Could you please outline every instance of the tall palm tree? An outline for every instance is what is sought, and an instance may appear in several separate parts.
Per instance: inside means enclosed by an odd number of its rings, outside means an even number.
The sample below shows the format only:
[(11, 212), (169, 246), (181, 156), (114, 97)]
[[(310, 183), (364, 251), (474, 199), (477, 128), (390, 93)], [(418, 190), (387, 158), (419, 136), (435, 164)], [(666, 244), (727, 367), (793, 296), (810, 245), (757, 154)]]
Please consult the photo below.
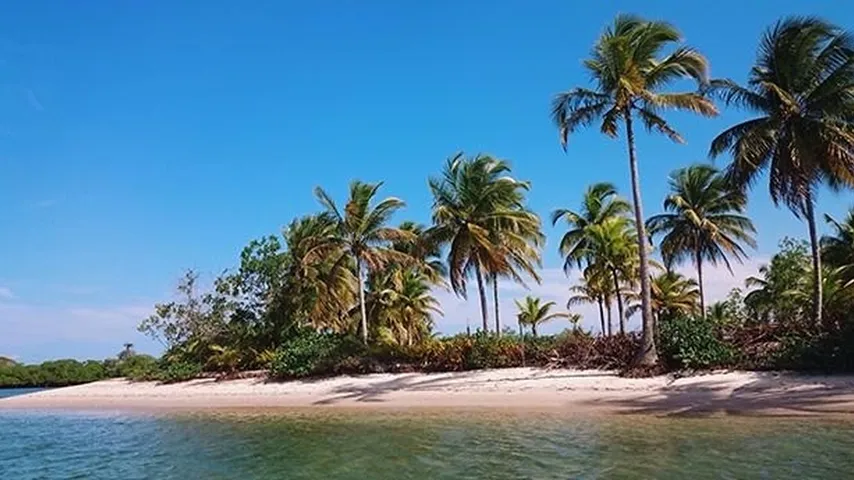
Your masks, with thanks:
[[(636, 117), (648, 130), (658, 132), (677, 142), (683, 142), (682, 137), (661, 115), (662, 110), (684, 110), (711, 117), (718, 114), (714, 104), (700, 94), (693, 92), (671, 93), (662, 91), (671, 83), (682, 78), (691, 78), (702, 84), (708, 80), (708, 66), (705, 57), (692, 48), (680, 44), (681, 36), (676, 28), (666, 22), (648, 21), (634, 16), (620, 15), (597, 41), (585, 66), (597, 84), (594, 89), (578, 88), (559, 94), (554, 98), (552, 116), (559, 129), (561, 141), (565, 148), (568, 135), (577, 129), (601, 120), (600, 131), (611, 137), (617, 137), (620, 121), (625, 128), (627, 143), (635, 219), (637, 226), (643, 326), (642, 345), (636, 360), (637, 364), (656, 364), (657, 358), (653, 333), (653, 319), (650, 304), (650, 275), (638, 169), (634, 138), (634, 121)], [(668, 55), (663, 52), (671, 46), (675, 47)]]
[(380, 201), (374, 205), (375, 196), (383, 183), (371, 184), (355, 181), (350, 184), (349, 200), (342, 212), (328, 194), (320, 187), (315, 188), (315, 195), (333, 222), (333, 231), (320, 240), (313, 252), (320, 257), (334, 251), (340, 255), (335, 263), (344, 262), (350, 259), (355, 263), (355, 270), (359, 287), (360, 327), (363, 343), (368, 343), (368, 330), (365, 300), (365, 279), (368, 272), (379, 269), (391, 262), (403, 263), (411, 261), (409, 256), (391, 248), (392, 242), (412, 239), (412, 233), (396, 228), (386, 226), (394, 213), (405, 205), (402, 200), (392, 197)]
[(429, 179), (429, 186), (434, 198), (432, 210), (433, 226), (425, 233), (431, 242), (448, 247), (447, 261), (451, 286), (456, 294), (466, 297), (466, 278), (473, 274), (477, 281), (484, 332), (489, 330), (484, 276), (493, 271), (516, 278), (519, 270), (524, 264), (524, 250), (513, 250), (527, 244), (520, 232), (533, 230), (534, 217), (521, 206), (520, 190), (527, 189), (527, 184), (516, 180), (508, 175), (510, 169), (507, 162), (484, 155), (467, 158), (462, 152), (447, 160), (441, 177)]
[(834, 26), (815, 18), (792, 17), (782, 20), (766, 31), (760, 43), (756, 62), (750, 71), (747, 86), (741, 86), (730, 80), (712, 81), (711, 91), (718, 94), (729, 104), (744, 108), (757, 115), (724, 131), (713, 140), (710, 149), (710, 157), (716, 157), (728, 151), (733, 157), (727, 172), (728, 177), (737, 184), (747, 186), (753, 183), (761, 172), (770, 170), (769, 191), (774, 204), (784, 203), (797, 217), (805, 216), (808, 226), (812, 251), (813, 275), (813, 319), (818, 326), (822, 317), (821, 260), (814, 208), (817, 187), (823, 183), (835, 188), (854, 185), (854, 127), (852, 123), (854, 103), (851, 87), (854, 82), (854, 37)]
[(734, 188), (713, 167), (705, 165), (695, 165), (674, 171), (670, 179), (671, 194), (664, 200), (664, 209), (667, 213), (656, 215), (647, 220), (647, 230), (651, 236), (663, 235), (660, 248), (665, 262), (669, 267), (688, 258), (692, 260), (697, 270), (701, 316), (706, 315), (703, 281), (703, 261), (716, 265), (720, 260), (732, 274), (729, 256), (740, 262), (747, 256), (741, 244), (756, 248), (756, 243), (752, 235), (755, 229), (750, 219), (744, 215), (747, 200), (743, 190)]
[(520, 325), (530, 325), (533, 337), (537, 337), (537, 327), (540, 325), (556, 318), (570, 318), (569, 314), (565, 312), (557, 312), (551, 313), (550, 311), (557, 303), (551, 302), (542, 303), (540, 298), (527, 296), (522, 303), (518, 300), (514, 300), (518, 309), (517, 318)]
[(619, 285), (619, 277), (628, 262), (626, 255), (616, 258), (616, 250), (626, 246), (616, 231), (629, 224), (625, 216), (631, 209), (630, 204), (617, 195), (616, 189), (611, 183), (600, 182), (589, 186), (583, 197), (581, 210), (577, 212), (567, 209), (557, 209), (552, 214), (553, 225), (564, 219), (570, 228), (563, 236), (559, 245), (559, 252), (564, 258), (564, 270), (568, 271), (574, 264), (580, 268), (584, 265), (595, 268), (604, 267), (612, 277), (614, 288), (613, 295), (617, 300), (620, 319), (621, 331), (625, 331), (625, 317)]

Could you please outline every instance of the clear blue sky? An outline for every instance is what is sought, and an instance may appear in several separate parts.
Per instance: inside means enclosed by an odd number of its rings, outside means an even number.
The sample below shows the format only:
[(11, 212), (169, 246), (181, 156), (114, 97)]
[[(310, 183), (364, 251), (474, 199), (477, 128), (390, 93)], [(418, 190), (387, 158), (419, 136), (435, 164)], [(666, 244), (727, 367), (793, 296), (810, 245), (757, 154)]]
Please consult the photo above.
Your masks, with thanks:
[[(502, 1), (340, 1), (305, 2), (105, 2), (14, 2), (5, 6), (0, 24), (0, 352), (30, 362), (58, 356), (101, 357), (115, 353), (126, 339), (154, 351), (132, 328), (156, 300), (167, 298), (183, 269), (192, 267), (211, 274), (234, 265), (238, 251), (249, 239), (276, 232), (293, 217), (316, 210), (312, 187), (321, 184), (340, 199), (349, 180), (385, 181), (384, 193), (402, 197), (409, 203), (404, 217), (424, 222), (430, 218), (426, 177), (439, 171), (444, 158), (458, 150), (490, 153), (512, 160), (517, 177), (533, 181), (529, 204), (543, 216), (557, 206), (575, 206), (586, 184), (607, 179), (629, 194), (624, 141), (605, 139), (594, 129), (574, 137), (564, 155), (548, 115), (550, 98), (558, 91), (588, 82), (580, 62), (603, 27), (620, 11), (675, 22), (690, 43), (710, 57), (713, 75), (744, 80), (762, 30), (784, 14), (817, 14), (847, 28), (854, 27), (854, 10), (845, 2), (719, 1), (701, 6), (682, 1), (636, 2)], [(667, 172), (691, 162), (704, 160), (711, 136), (744, 115), (732, 110), (714, 121), (680, 114), (670, 117), (688, 139), (685, 146), (641, 134), (638, 145), (646, 213), (656, 213), (665, 194)], [(773, 208), (762, 185), (752, 194), (750, 210), (759, 228), (759, 257), (769, 255), (782, 235), (804, 236), (805, 228), (787, 211)], [(819, 210), (838, 214), (852, 202), (852, 195), (822, 194)], [(559, 267), (555, 229), (550, 228), (545, 267)]]

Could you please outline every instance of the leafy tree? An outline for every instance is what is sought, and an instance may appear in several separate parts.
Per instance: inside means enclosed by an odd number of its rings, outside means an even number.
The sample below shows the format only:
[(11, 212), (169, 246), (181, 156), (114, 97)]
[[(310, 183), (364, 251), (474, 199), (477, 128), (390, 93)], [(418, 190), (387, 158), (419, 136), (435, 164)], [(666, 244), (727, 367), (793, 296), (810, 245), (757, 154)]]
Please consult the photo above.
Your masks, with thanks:
[(798, 217), (804, 216), (808, 224), (812, 256), (813, 318), (820, 325), (822, 317), (821, 260), (814, 208), (817, 187), (822, 183), (834, 188), (854, 185), (854, 115), (854, 97), (851, 93), (851, 86), (854, 82), (854, 37), (832, 25), (816, 18), (791, 17), (780, 21), (768, 30), (761, 40), (755, 65), (751, 68), (746, 87), (729, 80), (714, 81), (711, 85), (712, 91), (720, 94), (727, 104), (745, 108), (758, 116), (726, 129), (711, 142), (710, 156), (715, 157), (727, 152), (734, 157), (727, 171), (729, 179), (739, 185), (750, 186), (764, 170), (769, 172), (769, 192), (775, 204), (783, 203)]
[(779, 244), (780, 251), (773, 256), (769, 264), (761, 266), (759, 270), (760, 276), (750, 276), (745, 281), (745, 286), (750, 289), (744, 299), (745, 304), (751, 312), (753, 317), (764, 323), (779, 323), (790, 324), (799, 320), (802, 316), (803, 309), (811, 305), (811, 301), (807, 303), (797, 302), (789, 292), (796, 290), (804, 290), (807, 286), (806, 278), (810, 275), (811, 268), (808, 245), (807, 243), (789, 238), (785, 238)]
[(333, 232), (319, 239), (318, 244), (312, 251), (312, 259), (317, 260), (332, 254), (337, 254), (336, 264), (352, 260), (355, 264), (357, 281), (359, 285), (360, 327), (363, 343), (368, 344), (368, 330), (365, 300), (365, 279), (368, 272), (382, 268), (392, 261), (405, 262), (409, 260), (408, 256), (391, 248), (392, 242), (410, 238), (412, 234), (396, 228), (386, 226), (394, 213), (405, 205), (403, 201), (394, 197), (387, 198), (373, 205), (376, 194), (382, 184), (371, 184), (355, 181), (350, 184), (350, 192), (348, 202), (342, 212), (328, 194), (320, 187), (315, 188), (315, 193), (325, 212), (332, 220), (334, 228)]
[[(621, 121), (624, 127), (627, 143), (635, 219), (637, 226), (643, 326), (643, 339), (637, 360), (638, 364), (656, 364), (657, 358), (653, 333), (653, 320), (651, 308), (649, 264), (634, 137), (634, 119), (639, 119), (648, 130), (658, 132), (677, 142), (682, 142), (682, 136), (661, 116), (662, 110), (685, 110), (707, 116), (717, 115), (715, 105), (697, 92), (671, 93), (664, 91), (668, 85), (682, 78), (691, 78), (702, 84), (707, 81), (708, 69), (706, 58), (692, 48), (679, 44), (681, 36), (674, 26), (664, 22), (648, 21), (631, 15), (620, 15), (595, 43), (591, 56), (584, 63), (596, 84), (595, 89), (577, 88), (559, 94), (554, 98), (552, 116), (559, 129), (561, 141), (565, 147), (568, 135), (577, 129), (601, 120), (600, 131), (611, 137), (617, 137)], [(676, 46), (668, 55), (664, 53), (670, 46)]]
[[(694, 313), (698, 310), (699, 291), (697, 282), (673, 271), (666, 271), (652, 278), (652, 309), (657, 319), (673, 318), (682, 315), (689, 315)], [(631, 298), (636, 302), (629, 310), (635, 311), (640, 308), (638, 294), (633, 294)]]
[(527, 295), (522, 302), (515, 300), (516, 305), (518, 309), (517, 318), (519, 324), (530, 326), (534, 337), (537, 337), (537, 327), (540, 325), (556, 318), (571, 318), (569, 314), (565, 312), (557, 312), (551, 313), (550, 310), (556, 305), (555, 302), (550, 302), (542, 303), (541, 299)]
[(743, 214), (746, 208), (747, 199), (743, 191), (732, 187), (713, 167), (705, 165), (694, 165), (676, 171), (671, 175), (670, 182), (671, 194), (664, 200), (664, 208), (667, 213), (656, 215), (647, 220), (647, 229), (652, 236), (663, 235), (661, 242), (661, 253), (668, 267), (688, 259), (692, 260), (697, 270), (697, 281), (699, 288), (701, 316), (706, 313), (703, 285), (703, 261), (716, 265), (720, 260), (732, 274), (729, 256), (740, 262), (747, 256), (742, 246), (744, 244), (755, 248), (756, 243), (752, 235), (755, 229), (750, 219)]

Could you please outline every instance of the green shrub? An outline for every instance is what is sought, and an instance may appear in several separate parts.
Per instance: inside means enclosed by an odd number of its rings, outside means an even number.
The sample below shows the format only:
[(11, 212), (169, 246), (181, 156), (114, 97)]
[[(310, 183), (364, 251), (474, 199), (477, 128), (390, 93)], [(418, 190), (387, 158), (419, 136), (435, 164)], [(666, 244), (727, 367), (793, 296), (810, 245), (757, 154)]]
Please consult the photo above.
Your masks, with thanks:
[[(279, 348), (270, 366), (270, 376), (277, 379), (296, 378), (335, 373), (343, 373), (340, 364), (349, 358), (364, 351), (358, 342), (349, 337), (337, 334), (316, 332), (312, 330), (303, 330)], [(348, 364), (346, 370), (354, 367)]]
[(518, 367), (522, 365), (523, 347), (517, 336), (500, 336), (479, 332), (472, 337), (473, 341), (466, 360), (466, 369), (473, 369), (500, 368)]
[(164, 383), (174, 383), (191, 380), (197, 378), (202, 372), (202, 368), (200, 364), (192, 362), (182, 362), (171, 362), (161, 365), (159, 370), (153, 379), (158, 380)]
[(677, 368), (698, 369), (731, 365), (735, 358), (735, 352), (733, 348), (725, 343), (719, 338), (715, 325), (700, 318), (684, 316), (659, 321), (659, 343), (664, 360), (670, 368)]
[(840, 331), (831, 333), (824, 332), (812, 335), (805, 333), (787, 335), (782, 339), (781, 346), (775, 364), (775, 368), (794, 370), (829, 372), (854, 372), (854, 326), (848, 325)]

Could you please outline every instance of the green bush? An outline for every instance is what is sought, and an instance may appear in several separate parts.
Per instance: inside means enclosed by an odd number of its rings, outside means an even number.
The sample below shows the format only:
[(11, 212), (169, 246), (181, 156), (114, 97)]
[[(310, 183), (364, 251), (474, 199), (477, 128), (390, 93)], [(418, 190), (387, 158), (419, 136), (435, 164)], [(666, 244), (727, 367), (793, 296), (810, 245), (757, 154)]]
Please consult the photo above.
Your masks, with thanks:
[(684, 316), (666, 319), (659, 322), (659, 342), (662, 355), (668, 367), (675, 368), (698, 369), (731, 365), (735, 359), (735, 350), (720, 339), (715, 325), (700, 318)]
[(827, 372), (854, 372), (854, 326), (848, 325), (840, 331), (831, 333), (824, 332), (812, 335), (804, 333), (787, 335), (782, 340), (780, 350), (775, 363), (775, 368), (795, 370)]
[[(270, 376), (277, 379), (296, 378), (334, 373), (342, 373), (339, 365), (350, 357), (363, 352), (358, 342), (349, 337), (337, 334), (316, 332), (312, 330), (305, 330), (300, 332), (293, 338), (289, 340), (278, 349), (270, 366)], [(355, 367), (348, 366), (348, 370)]]
[(466, 369), (508, 368), (521, 366), (524, 352), (523, 347), (517, 336), (500, 336), (479, 332), (472, 337), (470, 349), (466, 358)]
[(164, 383), (176, 383), (191, 380), (197, 378), (202, 372), (202, 368), (200, 364), (192, 362), (182, 362), (169, 362), (161, 365), (159, 370), (153, 379), (158, 380)]

